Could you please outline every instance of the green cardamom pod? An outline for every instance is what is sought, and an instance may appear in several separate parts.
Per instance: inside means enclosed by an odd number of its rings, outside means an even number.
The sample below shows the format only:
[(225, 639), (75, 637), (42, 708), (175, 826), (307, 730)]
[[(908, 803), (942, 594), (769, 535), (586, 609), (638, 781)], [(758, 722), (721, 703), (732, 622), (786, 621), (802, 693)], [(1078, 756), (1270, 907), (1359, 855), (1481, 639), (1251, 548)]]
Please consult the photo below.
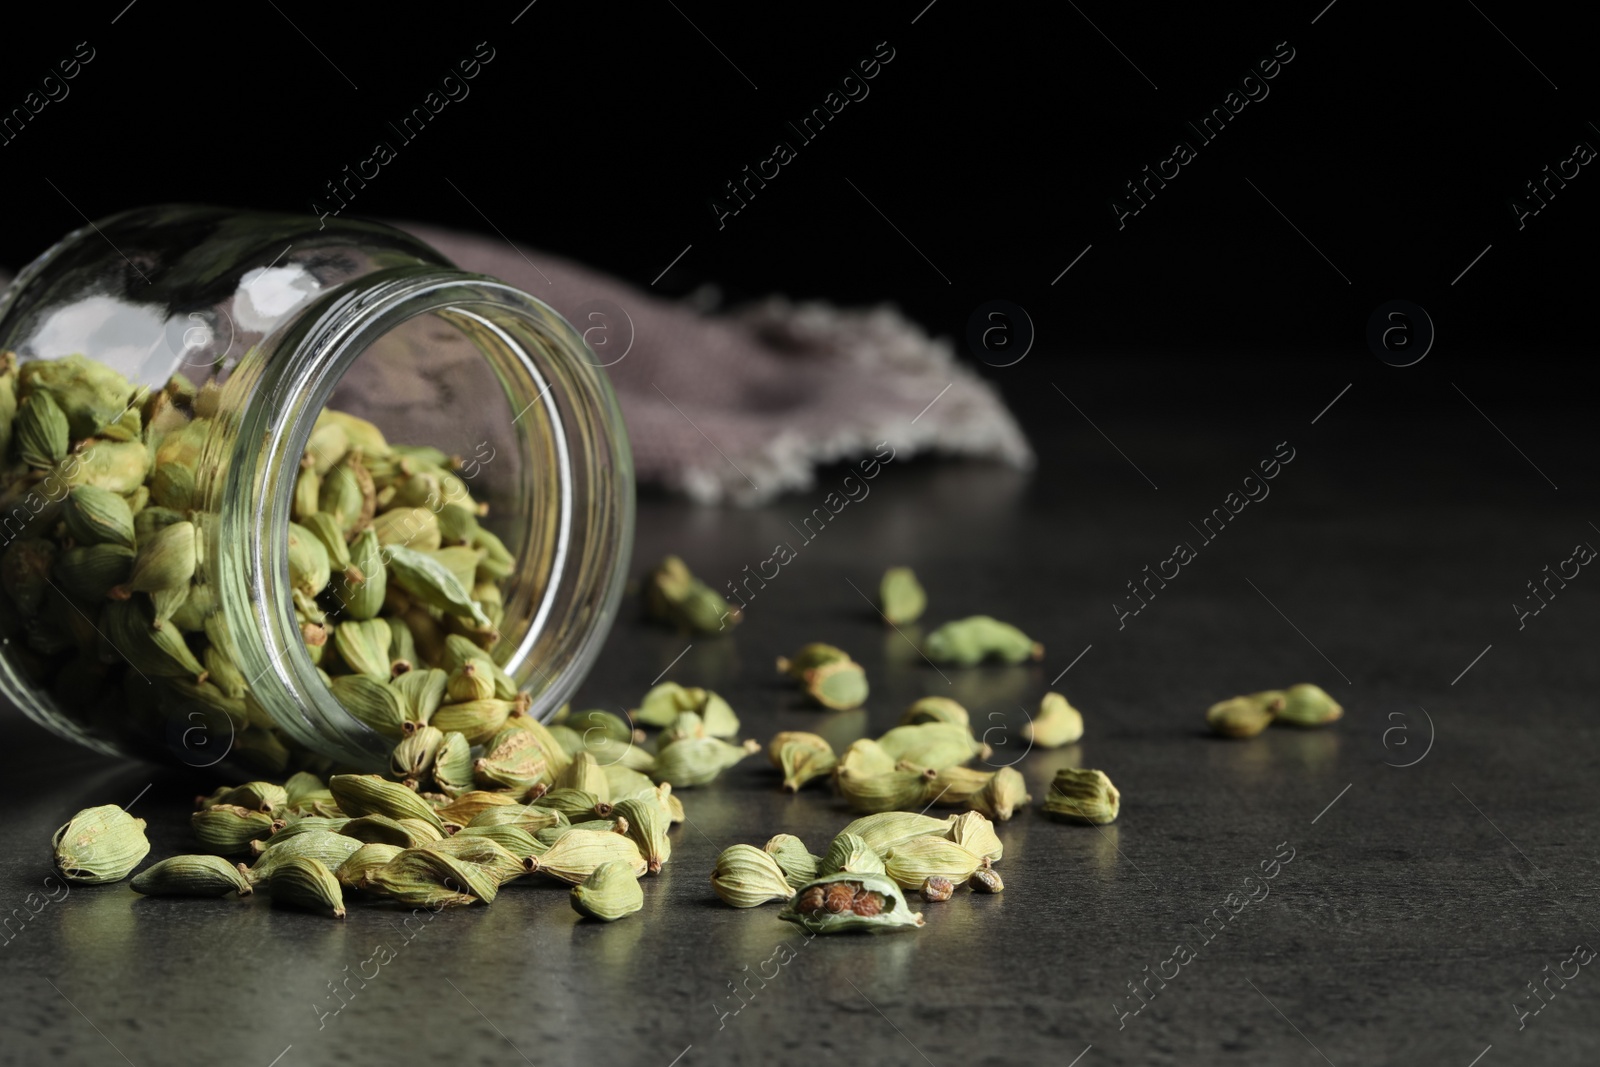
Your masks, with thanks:
[(439, 548), (428, 553), (430, 557), (443, 566), (472, 597), (472, 591), (476, 585), (476, 572), (482, 553), (478, 550), (463, 545)]
[(232, 892), (242, 896), (250, 895), (253, 890), (250, 881), (233, 865), (216, 855), (180, 855), (163, 860), (135, 875), (129, 886), (140, 894), (159, 896), (220, 897)]
[(265, 839), (272, 833), (274, 821), (271, 815), (235, 805), (220, 804), (192, 813), (191, 824), (196, 838), (207, 848), (221, 855), (241, 854), (249, 851), (251, 841), (258, 839)]
[(351, 452), (322, 477), (318, 498), (318, 511), (330, 516), (346, 541), (374, 521), (376, 491), (372, 477), (360, 460), (358, 453)]
[(437, 829), (419, 820), (412, 819), (402, 820), (383, 815), (370, 814), (346, 821), (339, 833), (358, 842), (387, 844), (401, 848), (419, 847), (440, 839), (443, 835)]
[(352, 565), (349, 546), (336, 519), (327, 512), (317, 511), (294, 520), (314, 535), (328, 552), (331, 572), (336, 575), (347, 575)]
[(903, 714), (901, 720), (901, 725), (912, 725), (935, 722), (945, 723), (969, 729), (970, 716), (966, 708), (956, 701), (946, 697), (931, 696), (922, 698), (912, 703)]
[(51, 399), (70, 421), (73, 438), (91, 437), (116, 420), (131, 406), (135, 396), (135, 389), (125, 376), (110, 366), (76, 353), (61, 358), (26, 361), (19, 366), (19, 394), (25, 398)]
[(470, 789), (461, 793), (445, 805), (434, 809), (444, 824), (466, 825), (485, 810), (503, 807), (516, 808), (521, 806), (520, 799), (508, 792), (502, 792)]
[(664, 682), (653, 687), (641, 701), (640, 706), (630, 713), (634, 722), (639, 725), (663, 728), (671, 725), (682, 712), (694, 710), (698, 702), (689, 689), (672, 682)]
[(214, 806), (218, 804), (234, 805), (269, 814), (280, 814), (289, 807), (289, 797), (285, 786), (265, 781), (252, 781), (237, 786), (221, 788), (209, 798), (206, 807)]
[(1047, 816), (1062, 821), (1092, 824), (1108, 824), (1116, 820), (1120, 807), (1120, 793), (1104, 773), (1094, 769), (1061, 768), (1056, 773), (1044, 802), (1043, 811)]
[(832, 662), (807, 671), (802, 684), (804, 691), (818, 705), (833, 710), (849, 710), (860, 707), (865, 703), (869, 689), (864, 667), (850, 660)]
[(111, 591), (111, 596), (122, 599), (137, 591), (150, 594), (155, 608), (153, 625), (159, 628), (187, 598), (197, 562), (196, 542), (198, 530), (192, 522), (184, 521), (165, 526), (140, 545), (127, 584)]
[(900, 809), (922, 808), (939, 796), (938, 790), (933, 787), (933, 772), (923, 773), (907, 770), (897, 770), (886, 773), (863, 777), (841, 767), (836, 776), (836, 783), (841, 794), (853, 810), (865, 813), (881, 812)]
[(464, 862), (472, 864), (501, 886), (528, 873), (526, 862), (533, 854), (532, 850), (520, 858), (490, 837), (482, 835), (471, 835), (464, 837), (457, 835), (420, 846), (425, 849), (451, 856)]
[(514, 804), (485, 808), (470, 819), (467, 829), (500, 826), (511, 826), (532, 834), (539, 830), (567, 824), (568, 818), (561, 812), (538, 806)]
[(861, 780), (892, 772), (896, 769), (896, 759), (888, 754), (876, 741), (870, 738), (858, 738), (841, 753), (834, 771), (835, 780), (848, 774)]
[(443, 733), (443, 740), (432, 764), (431, 771), (434, 782), (447, 796), (458, 797), (470, 790), (474, 781), (473, 769), (474, 761), (466, 737), (458, 732), (452, 731)]
[(1328, 694), (1318, 686), (1308, 683), (1291, 686), (1283, 692), (1284, 703), (1277, 713), (1277, 721), (1304, 727), (1321, 726), (1339, 719), (1343, 714), (1343, 708)]
[(549, 782), (548, 764), (536, 738), (528, 732), (515, 727), (509, 727), (499, 732), (489, 744), (484, 756), (474, 761), (473, 770), (475, 779), (482, 785), (525, 793), (537, 784)]
[(733, 907), (746, 908), (758, 906), (774, 900), (787, 900), (795, 893), (778, 861), (767, 852), (748, 844), (736, 844), (725, 849), (719, 856), (711, 878), (711, 884), (718, 897)]
[(54, 569), (57, 579), (65, 592), (78, 601), (92, 603), (102, 600), (114, 589), (127, 581), (133, 569), (135, 551), (122, 545), (105, 543), (78, 546), (64, 550), (59, 555)]
[(333, 873), (325, 864), (315, 858), (293, 858), (274, 869), (270, 882), (270, 890), (274, 904), (283, 905), (342, 919), (346, 916), (342, 895), (342, 887)]
[(408, 779), (421, 782), (430, 774), (439, 753), (445, 743), (446, 734), (430, 725), (407, 721), (402, 728), (403, 735), (390, 756), (390, 769), (392, 776), (403, 782)]
[(952, 817), (950, 828), (945, 836), (951, 841), (967, 849), (989, 863), (999, 862), (1003, 855), (1003, 846), (990, 819), (978, 811), (968, 811)]
[(637, 878), (647, 872), (648, 866), (634, 841), (623, 834), (579, 829), (571, 829), (545, 852), (526, 861), (531, 871), (573, 884), (581, 884), (603, 863), (618, 860), (625, 862)]
[(983, 858), (955, 841), (940, 837), (924, 836), (896, 845), (884, 859), (885, 873), (904, 889), (916, 890), (928, 878), (936, 875), (948, 878), (953, 882), (965, 882), (984, 862)]
[(1032, 799), (1027, 790), (1022, 774), (1010, 766), (999, 768), (968, 802), (975, 810), (996, 821), (1008, 821), (1017, 810), (1024, 807)]
[(943, 722), (926, 722), (921, 724), (897, 726), (878, 738), (878, 744), (886, 754), (895, 760), (937, 770), (965, 763), (975, 757), (988, 755), (987, 745), (973, 737), (966, 726)]
[(570, 896), (572, 906), (581, 916), (610, 923), (643, 908), (643, 893), (636, 875), (626, 861), (614, 860), (599, 865), (584, 882), (573, 887)]
[(391, 674), (389, 651), (391, 635), (388, 622), (381, 618), (360, 621), (351, 620), (340, 623), (334, 631), (334, 645), (341, 661), (352, 671), (384, 683), (389, 681)]
[(476, 662), (468, 661), (446, 675), (445, 694), (451, 702), (462, 702), (487, 699), (494, 697), (495, 685), (493, 677)]
[(769, 761), (783, 773), (783, 790), (795, 793), (809, 781), (831, 773), (839, 763), (830, 744), (818, 734), (796, 731), (785, 731), (776, 735), (768, 746)]
[(546, 852), (547, 846), (535, 839), (531, 831), (510, 823), (499, 824), (469, 825), (459, 830), (451, 840), (475, 837), (483, 837), (493, 841), (518, 860), (517, 875), (527, 873), (523, 860)]
[(402, 738), (407, 720), (401, 700), (389, 685), (364, 674), (333, 676), (330, 688), (335, 699), (355, 718), (383, 736), (393, 739)]
[(279, 866), (294, 859), (315, 859), (334, 870), (364, 844), (361, 840), (345, 833), (322, 830), (312, 830), (286, 837), (268, 846), (243, 873), (255, 885), (267, 884)]
[(820, 878), (801, 888), (779, 914), (780, 919), (798, 924), (815, 933), (867, 932), (876, 933), (918, 928), (925, 924), (922, 914), (911, 910), (894, 881), (880, 874), (864, 873), (841, 873)]
[(1012, 664), (1042, 659), (1043, 647), (1014, 626), (980, 615), (945, 623), (927, 636), (923, 651), (934, 663), (970, 667), (990, 658)]
[(150, 846), (144, 832), (145, 820), (130, 816), (118, 805), (102, 805), (81, 810), (56, 831), (51, 842), (55, 868), (67, 882), (84, 885), (110, 884), (125, 878), (149, 852)]
[(763, 848), (777, 863), (789, 885), (795, 889), (814, 880), (818, 875), (822, 858), (811, 854), (801, 839), (791, 834), (778, 834), (767, 841)]
[(384, 866), (366, 874), (364, 888), (386, 895), (407, 906), (436, 908), (492, 902), (498, 892), (497, 881), (476, 865), (447, 854), (423, 849), (406, 849)]
[(478, 519), (475, 513), (469, 508), (460, 504), (447, 503), (437, 513), (442, 542), (446, 545), (468, 545), (479, 529)]
[(470, 537), (468, 544), (483, 553), (476, 576), (479, 582), (498, 582), (510, 576), (515, 570), (516, 562), (514, 557), (499, 537), (488, 530), (480, 527)]
[(144, 444), (136, 442), (91, 441), (76, 452), (77, 463), (66, 480), (73, 486), (89, 485), (120, 494), (132, 494), (144, 483), (150, 462), (149, 451)]
[(864, 837), (845, 831), (836, 836), (818, 865), (818, 877), (842, 873), (884, 873), (884, 862), (881, 853), (870, 845)]
[(413, 552), (422, 553), (430, 552), (440, 547), (442, 542), (441, 533), (437, 518), (428, 507), (394, 507), (375, 517), (373, 527), (381, 544), (391, 549), (401, 547)]
[(1034, 745), (1044, 748), (1054, 748), (1077, 742), (1083, 736), (1083, 720), (1080, 712), (1072, 706), (1063, 695), (1050, 691), (1041, 700), (1037, 712), (1023, 728), (1024, 736)]
[(634, 798), (617, 801), (612, 808), (613, 815), (627, 823), (626, 833), (636, 844), (646, 862), (648, 874), (657, 874), (671, 856), (671, 843), (667, 833), (671, 824), (669, 815), (653, 793), (648, 797)]
[(374, 619), (382, 609), (387, 587), (387, 574), (383, 550), (373, 529), (369, 527), (359, 533), (349, 547), (349, 566), (333, 576), (333, 592), (349, 617), (358, 620)]
[(879, 610), (891, 625), (909, 624), (919, 619), (926, 606), (926, 594), (910, 567), (895, 567), (887, 570), (880, 581), (879, 598)]
[(489, 699), (441, 704), (428, 721), (445, 732), (461, 732), (469, 743), (474, 745), (488, 743), (506, 726), (514, 706), (513, 701), (490, 698)]
[[(415, 668), (401, 674), (389, 681), (388, 685), (400, 700), (404, 718), (413, 723), (431, 723), (433, 716), (440, 706), (445, 696), (447, 676), (446, 671), (430, 668)], [(395, 629), (395, 620), (390, 619), (391, 632)]]
[(883, 854), (900, 844), (921, 836), (941, 836), (947, 834), (952, 826), (954, 817), (937, 818), (913, 812), (889, 811), (862, 816), (846, 826), (840, 835), (853, 835), (862, 839), (871, 850)]
[(36, 393), (23, 399), (13, 424), (13, 439), (19, 456), (28, 466), (41, 470), (50, 469), (66, 456), (70, 442), (68, 418), (48, 393)]
[(346, 890), (365, 890), (367, 875), (387, 865), (403, 851), (402, 847), (382, 843), (370, 842), (362, 845), (340, 864), (335, 870), (335, 876)]
[[(958, 806), (969, 805), (994, 778), (994, 772), (985, 772), (961, 766), (948, 766), (934, 773), (930, 791), (932, 798), (928, 803), (946, 806)], [(902, 764), (901, 770), (925, 770), (912, 764)]]
[(136, 539), (133, 513), (124, 496), (92, 486), (78, 486), (69, 493), (71, 506), (64, 510), (63, 517), (72, 536), (81, 545), (109, 544), (131, 549), (135, 547)]
[(297, 475), (291, 503), (291, 518), (295, 521), (304, 524), (306, 519), (318, 512), (321, 477), (314, 466), (302, 466)]
[(381, 814), (396, 818), (417, 818), (429, 823), (442, 832), (445, 825), (429, 804), (414, 792), (397, 783), (388, 781), (377, 775), (340, 774), (329, 779), (329, 788), (344, 812), (353, 817), (369, 814)]
[(101, 630), (111, 648), (143, 675), (154, 677), (191, 677), (202, 681), (206, 676), (205, 669), (189, 648), (182, 634), (174, 627), (155, 627), (152, 611), (135, 600), (113, 600), (106, 601), (101, 618)]
[(646, 579), (644, 601), (647, 615), (653, 619), (679, 629), (697, 633), (713, 634), (729, 630), (741, 620), (742, 612), (732, 606), (710, 587), (693, 575), (681, 559), (675, 556), (667, 556)]
[(720, 774), (760, 748), (760, 744), (752, 740), (746, 741), (743, 746), (733, 745), (714, 737), (686, 739), (673, 744), (657, 754), (655, 766), (650, 773), (655, 781), (670, 783), (676, 788), (685, 788), (709, 783)]
[(838, 662), (850, 662), (851, 658), (847, 653), (837, 647), (821, 643), (810, 643), (801, 647), (792, 658), (778, 657), (776, 664), (778, 672), (797, 682), (804, 682), (808, 672)]
[(489, 626), (489, 620), (473, 600), (468, 589), (442, 564), (424, 551), (391, 542), (388, 549), (391, 577), (400, 588), (424, 605), (449, 614), (466, 618), (481, 626)]
[(1214, 704), (1206, 710), (1206, 722), (1212, 731), (1222, 736), (1234, 738), (1247, 738), (1257, 736), (1273, 722), (1276, 710), (1283, 706), (1282, 694), (1278, 694), (1277, 699), (1264, 701), (1253, 696), (1238, 696)]
[(326, 549), (319, 538), (304, 526), (290, 522), (287, 543), (288, 566), (291, 586), (294, 591), (306, 597), (314, 597), (327, 586), (331, 576), (331, 563)]

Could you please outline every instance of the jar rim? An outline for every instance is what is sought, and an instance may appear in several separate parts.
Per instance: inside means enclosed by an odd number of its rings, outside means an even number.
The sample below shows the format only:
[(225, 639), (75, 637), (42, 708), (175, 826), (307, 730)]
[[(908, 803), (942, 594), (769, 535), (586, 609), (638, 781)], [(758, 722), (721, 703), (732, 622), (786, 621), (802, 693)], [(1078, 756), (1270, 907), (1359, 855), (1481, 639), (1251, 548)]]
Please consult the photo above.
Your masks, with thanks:
[[(581, 336), (558, 313), (533, 296), (488, 276), (436, 266), (403, 266), (374, 272), (320, 297), (237, 366), (224, 386), (223, 405), (240, 419), (223, 490), (217, 499), (219, 544), (243, 545), (244, 551), (219, 552), (219, 606), (232, 618), (249, 619), (251, 625), (235, 627), (243, 673), (268, 714), (297, 741), (325, 756), (365, 769), (381, 765), (393, 745), (350, 715), (327, 688), (307, 652), (291, 605), (287, 546), (295, 480), (315, 422), (341, 379), (376, 341), (412, 319), (444, 310), (467, 316), (496, 333), (521, 370), (540, 386), (534, 399), (516, 418), (540, 403), (555, 429), (561, 507), (557, 553), (537, 611), (515, 648), (497, 651), (496, 659), (515, 676), (526, 666), (544, 676), (528, 713), (544, 719), (571, 696), (597, 655), (616, 613), (631, 552), (633, 493), (631, 454), (614, 394), (592, 360), (568, 377), (609, 415), (580, 427), (566, 427), (556, 406), (556, 375), (491, 320), (511, 319), (555, 342), (554, 351), (576, 354), (589, 351)], [(609, 567), (566, 574), (576, 523), (573, 459), (568, 432), (607, 434), (609, 486), (604, 508), (620, 541)], [(551, 678), (529, 660), (535, 644), (548, 633), (561, 581), (588, 583), (581, 595), (601, 606), (576, 640), (571, 666)], [(269, 673), (277, 677), (278, 686), (257, 685)]]

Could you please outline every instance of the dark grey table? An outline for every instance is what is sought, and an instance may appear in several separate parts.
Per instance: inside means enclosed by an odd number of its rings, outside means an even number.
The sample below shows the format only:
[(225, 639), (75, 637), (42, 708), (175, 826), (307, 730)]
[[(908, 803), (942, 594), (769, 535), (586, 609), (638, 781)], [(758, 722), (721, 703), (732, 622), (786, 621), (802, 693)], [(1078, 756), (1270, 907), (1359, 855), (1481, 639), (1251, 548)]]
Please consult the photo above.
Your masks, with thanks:
[[(1, 1063), (278, 1064), (906, 1063), (950, 1067), (1005, 1063), (1441, 1064), (1596, 1063), (1598, 979), (1579, 962), (1596, 942), (1594, 578), (1582, 572), (1521, 622), (1510, 605), (1585, 540), (1599, 544), (1590, 460), (1576, 423), (1509, 400), (1496, 382), (1399, 375), (1360, 352), (1310, 362), (1282, 381), (1282, 367), (1031, 362), (999, 380), (1024, 410), (1041, 458), (1034, 473), (898, 458), (809, 545), (792, 528), (846, 473), (825, 471), (815, 490), (754, 512), (707, 509), (650, 497), (641, 502), (636, 572), (670, 549), (719, 586), (789, 541), (798, 555), (758, 594), (734, 637), (693, 639), (624, 620), (578, 703), (629, 707), (657, 675), (722, 691), (758, 740), (784, 728), (819, 728), (838, 740), (889, 727), (913, 697), (946, 693), (967, 704), (1001, 762), (1017, 761), (1037, 797), (1059, 765), (1102, 767), (1124, 792), (1121, 819), (1104, 829), (1055, 825), (1028, 810), (1003, 827), (1005, 893), (926, 906), (926, 929), (886, 938), (804, 938), (767, 908), (736, 912), (715, 900), (706, 878), (721, 847), (793, 831), (819, 851), (849, 816), (823, 788), (786, 797), (762, 758), (751, 758), (711, 788), (684, 792), (689, 818), (640, 915), (606, 927), (580, 922), (558, 888), (513, 884), (492, 907), (445, 912), (407, 937), (389, 912), (357, 907), (343, 924), (271, 909), (267, 902), (146, 900), (124, 886), (77, 889), (21, 921), (15, 912), (48, 876), (47, 836), (77, 807), (135, 799), (159, 856), (186, 849), (191, 780), (97, 759), (8, 717), (0, 848), (0, 905), (13, 916), (0, 957)], [(981, 611), (1009, 618), (1046, 643), (1044, 662), (1013, 668), (936, 672), (863, 601), (884, 566), (913, 564), (931, 590), (930, 622)], [(1348, 709), (1333, 728), (1228, 742), (1205, 735), (1202, 709), (1221, 696), (1305, 680), (1324, 684)], [(807, 711), (773, 675), (773, 656), (818, 638), (844, 645), (869, 667), (874, 689), (867, 713)], [(1023, 713), (1053, 684), (1085, 711), (1087, 734), (1076, 747), (1023, 754)], [(1193, 528), (1285, 440), (1295, 458), (1208, 543)], [(1181, 540), (1197, 553), (1135, 616), (1125, 583), (1159, 567)], [(329, 992), (383, 945), (394, 954), (343, 1006)]]

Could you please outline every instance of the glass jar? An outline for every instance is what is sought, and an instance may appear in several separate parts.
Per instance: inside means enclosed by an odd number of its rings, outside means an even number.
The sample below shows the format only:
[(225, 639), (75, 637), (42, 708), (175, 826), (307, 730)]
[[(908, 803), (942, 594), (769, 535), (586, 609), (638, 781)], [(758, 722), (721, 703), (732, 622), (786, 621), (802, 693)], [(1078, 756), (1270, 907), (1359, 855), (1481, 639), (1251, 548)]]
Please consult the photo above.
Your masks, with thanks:
[[(96, 749), (257, 776), (336, 766), (375, 771), (385, 765), (400, 733), (385, 698), (369, 709), (370, 685), (330, 680), (361, 672), (392, 692), (400, 672), (464, 663), (462, 639), (492, 656), (493, 709), (545, 718), (569, 697), (592, 665), (616, 612), (632, 545), (632, 459), (613, 392), (584, 340), (548, 305), (492, 278), (459, 270), (422, 242), (385, 225), (179, 205), (135, 209), (72, 232), (23, 270), (0, 300), (0, 694), (40, 724)], [(406, 622), (363, 631), (345, 593), (369, 579), (343, 569), (340, 549), (367, 544), (365, 528), (379, 529), (387, 586), (378, 617)], [(359, 504), (314, 521), (331, 580), (318, 592), (303, 554), (309, 512), (328, 505), (329, 483), (355, 482)], [(416, 694), (395, 703), (413, 721), (427, 714)], [(194, 538), (158, 533), (189, 521)], [(404, 584), (395, 575), (402, 554), (409, 568)]]

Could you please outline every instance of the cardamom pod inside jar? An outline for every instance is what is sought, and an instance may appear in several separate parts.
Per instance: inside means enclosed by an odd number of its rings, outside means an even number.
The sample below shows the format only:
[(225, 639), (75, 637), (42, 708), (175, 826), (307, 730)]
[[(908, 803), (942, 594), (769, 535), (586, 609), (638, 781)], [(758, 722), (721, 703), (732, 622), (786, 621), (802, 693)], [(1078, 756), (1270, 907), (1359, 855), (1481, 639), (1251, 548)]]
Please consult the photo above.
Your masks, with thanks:
[(591, 666), (616, 612), (632, 543), (633, 466), (620, 414), (599, 360), (567, 322), (536, 298), (489, 277), (461, 271), (420, 241), (382, 224), (257, 214), (192, 205), (132, 210), (71, 233), (26, 268), (0, 299), (0, 694), (42, 725), (97, 749), (257, 777), (333, 767), (380, 770), (403, 736), (437, 715), (478, 745), (520, 714), (543, 719), (568, 698)]

